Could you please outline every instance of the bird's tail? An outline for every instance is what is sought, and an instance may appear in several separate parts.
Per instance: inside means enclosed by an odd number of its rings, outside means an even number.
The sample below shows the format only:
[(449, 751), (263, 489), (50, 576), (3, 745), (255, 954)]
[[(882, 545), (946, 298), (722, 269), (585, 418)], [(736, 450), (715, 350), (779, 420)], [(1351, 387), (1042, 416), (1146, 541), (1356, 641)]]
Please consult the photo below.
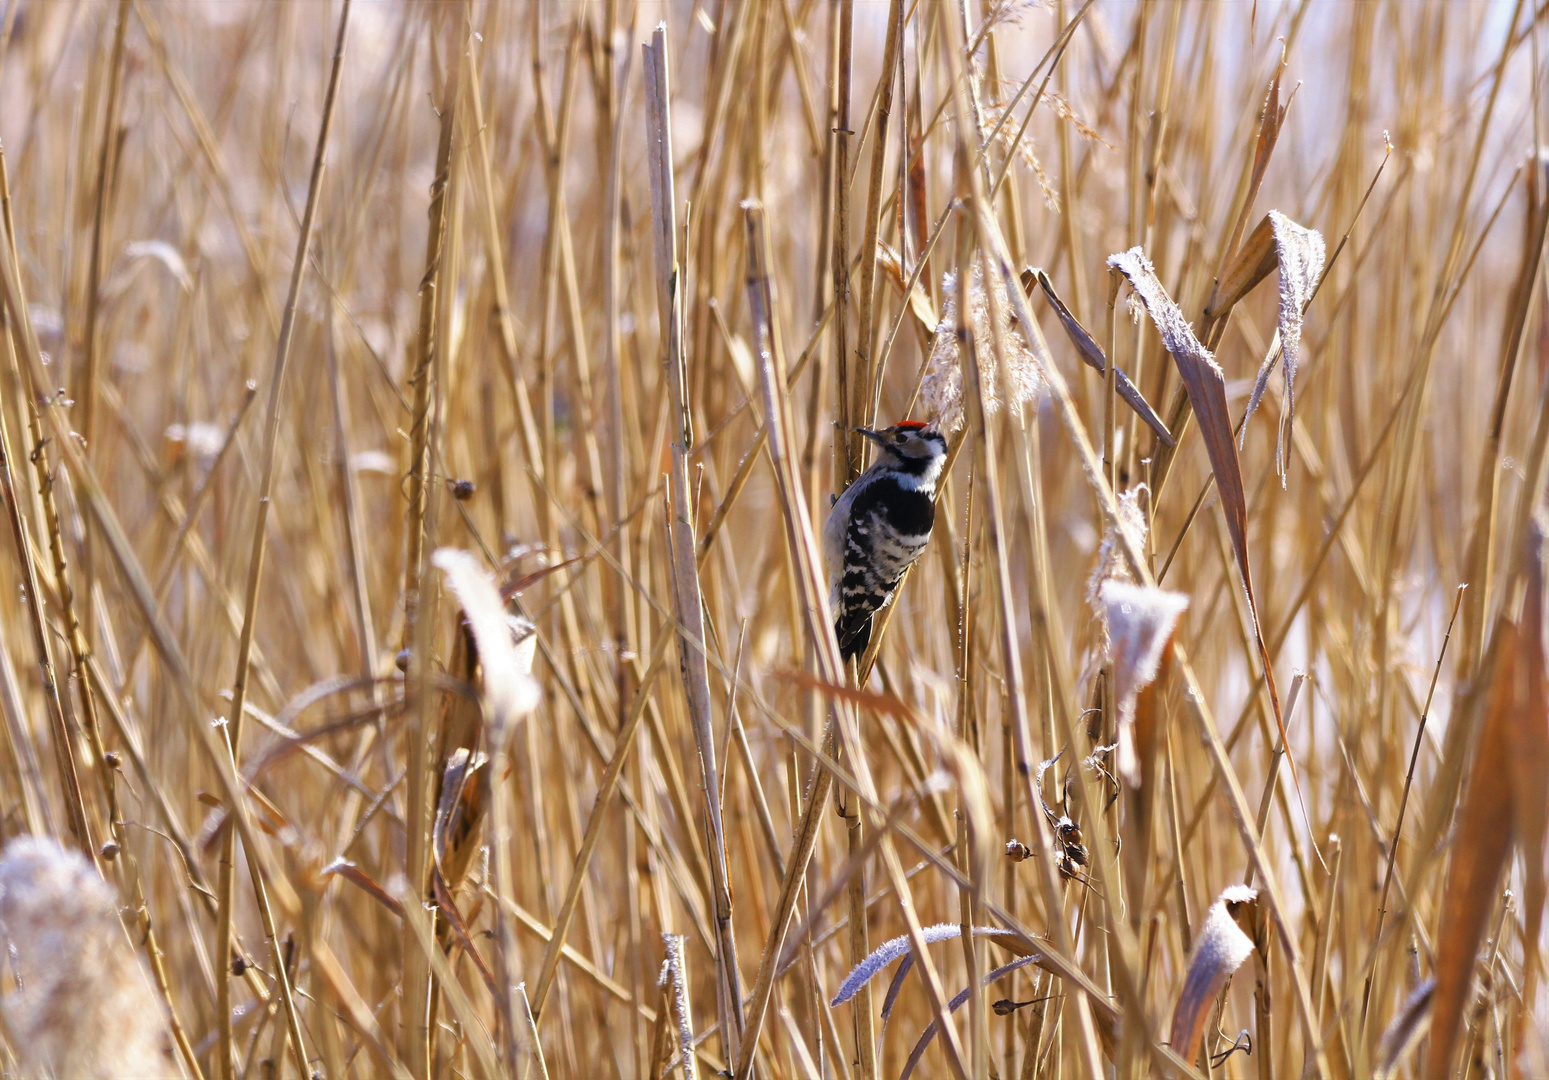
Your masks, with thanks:
[(857, 658), (864, 654), (869, 643), (872, 626), (872, 615), (868, 613), (858, 619), (841, 619), (835, 626), (836, 637), (839, 643), (842, 658), (847, 661), (852, 658)]

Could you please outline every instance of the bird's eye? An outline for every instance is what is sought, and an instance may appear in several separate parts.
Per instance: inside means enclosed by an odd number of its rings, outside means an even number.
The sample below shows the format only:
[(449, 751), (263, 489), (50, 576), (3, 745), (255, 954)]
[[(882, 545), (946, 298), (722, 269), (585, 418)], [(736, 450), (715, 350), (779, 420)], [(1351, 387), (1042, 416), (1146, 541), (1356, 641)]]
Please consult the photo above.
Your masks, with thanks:
[(906, 440), (906, 434), (902, 432), (899, 432), (894, 434), (894, 441), (901, 443)]

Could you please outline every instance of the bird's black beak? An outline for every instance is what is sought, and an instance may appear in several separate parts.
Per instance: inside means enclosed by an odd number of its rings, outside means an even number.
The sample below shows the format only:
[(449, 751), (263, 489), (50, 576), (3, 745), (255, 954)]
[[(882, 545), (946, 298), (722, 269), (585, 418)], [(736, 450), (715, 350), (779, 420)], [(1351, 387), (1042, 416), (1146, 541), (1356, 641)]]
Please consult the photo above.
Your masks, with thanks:
[(867, 438), (879, 447), (886, 447), (886, 442), (885, 436), (878, 432), (866, 428), (858, 427), (853, 430)]

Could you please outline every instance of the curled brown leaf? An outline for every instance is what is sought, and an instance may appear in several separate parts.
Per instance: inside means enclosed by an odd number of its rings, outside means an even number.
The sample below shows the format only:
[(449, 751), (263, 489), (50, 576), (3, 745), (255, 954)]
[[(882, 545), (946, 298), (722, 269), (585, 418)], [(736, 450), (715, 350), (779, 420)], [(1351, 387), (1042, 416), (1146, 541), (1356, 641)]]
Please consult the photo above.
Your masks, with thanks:
[(1279, 309), (1277, 335), (1259, 369), (1243, 419), (1239, 447), (1245, 437), (1247, 420), (1258, 407), (1277, 360), (1283, 358), (1285, 404), (1281, 416), (1277, 438), (1276, 467), (1283, 488), (1286, 480), (1285, 445), (1294, 417), (1294, 382), (1299, 362), (1303, 314), (1320, 280), (1325, 260), (1325, 244), (1320, 233), (1297, 224), (1277, 211), (1270, 211), (1264, 220), (1269, 224), (1279, 268)]
[(1187, 595), (1111, 579), (1101, 586), (1102, 611), (1109, 636), (1109, 657), (1112, 667), (1118, 718), (1118, 768), (1128, 784), (1138, 785), (1141, 778), (1133, 725), (1137, 695), (1155, 679), (1160, 660), (1179, 618), (1190, 602)]
[(1225, 888), (1209, 909), (1191, 957), (1183, 985), (1176, 1000), (1170, 1034), (1170, 1045), (1184, 1060), (1193, 1061), (1197, 1055), (1210, 1007), (1235, 972), (1253, 952), (1253, 942), (1239, 924), (1239, 919), (1246, 917), (1246, 908), (1257, 901), (1257, 891), (1241, 884)]

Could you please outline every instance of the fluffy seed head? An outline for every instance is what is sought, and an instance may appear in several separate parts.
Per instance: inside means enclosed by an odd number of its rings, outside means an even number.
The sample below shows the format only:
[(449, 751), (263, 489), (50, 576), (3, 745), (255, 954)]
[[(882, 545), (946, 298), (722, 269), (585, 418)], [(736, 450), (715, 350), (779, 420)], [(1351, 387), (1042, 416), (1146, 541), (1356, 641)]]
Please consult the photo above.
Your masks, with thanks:
[(1100, 591), (1104, 582), (1113, 579), (1129, 582), (1134, 581), (1124, 557), (1117, 529), (1122, 528), (1132, 547), (1139, 551), (1144, 549), (1148, 532), (1146, 518), (1140, 502), (1140, 494), (1148, 489), (1144, 484), (1120, 493), (1118, 497), (1118, 522), (1107, 524), (1098, 551), (1098, 561), (1088, 581), (1086, 596), (1088, 604), (1095, 610), (1100, 610)]
[[(985, 287), (985, 275), (980, 265), (975, 264), (969, 278), (969, 311), (966, 323), (970, 332), (984, 390), (986, 413), (993, 415), (1005, 408), (1014, 412), (1036, 399), (1045, 386), (1035, 359), (1014, 320), (1003, 280), (997, 275), (990, 275), (995, 305), (1002, 317), (1001, 338), (1005, 364), (997, 371), (995, 341), (991, 320), (991, 301)], [(930, 358), (920, 393), (926, 413), (942, 431), (951, 435), (964, 426), (964, 389), (958, 339), (958, 290), (956, 272), (948, 272), (943, 279), (943, 304), (941, 316), (935, 331)]]
[(0, 1001), (25, 1075), (103, 1080), (179, 1076), (182, 1072), (168, 1054), (165, 1020), (116, 914), (114, 893), (82, 857), (45, 838), (21, 837), (11, 841), (0, 858), (0, 929), (11, 962), (15, 988)]

